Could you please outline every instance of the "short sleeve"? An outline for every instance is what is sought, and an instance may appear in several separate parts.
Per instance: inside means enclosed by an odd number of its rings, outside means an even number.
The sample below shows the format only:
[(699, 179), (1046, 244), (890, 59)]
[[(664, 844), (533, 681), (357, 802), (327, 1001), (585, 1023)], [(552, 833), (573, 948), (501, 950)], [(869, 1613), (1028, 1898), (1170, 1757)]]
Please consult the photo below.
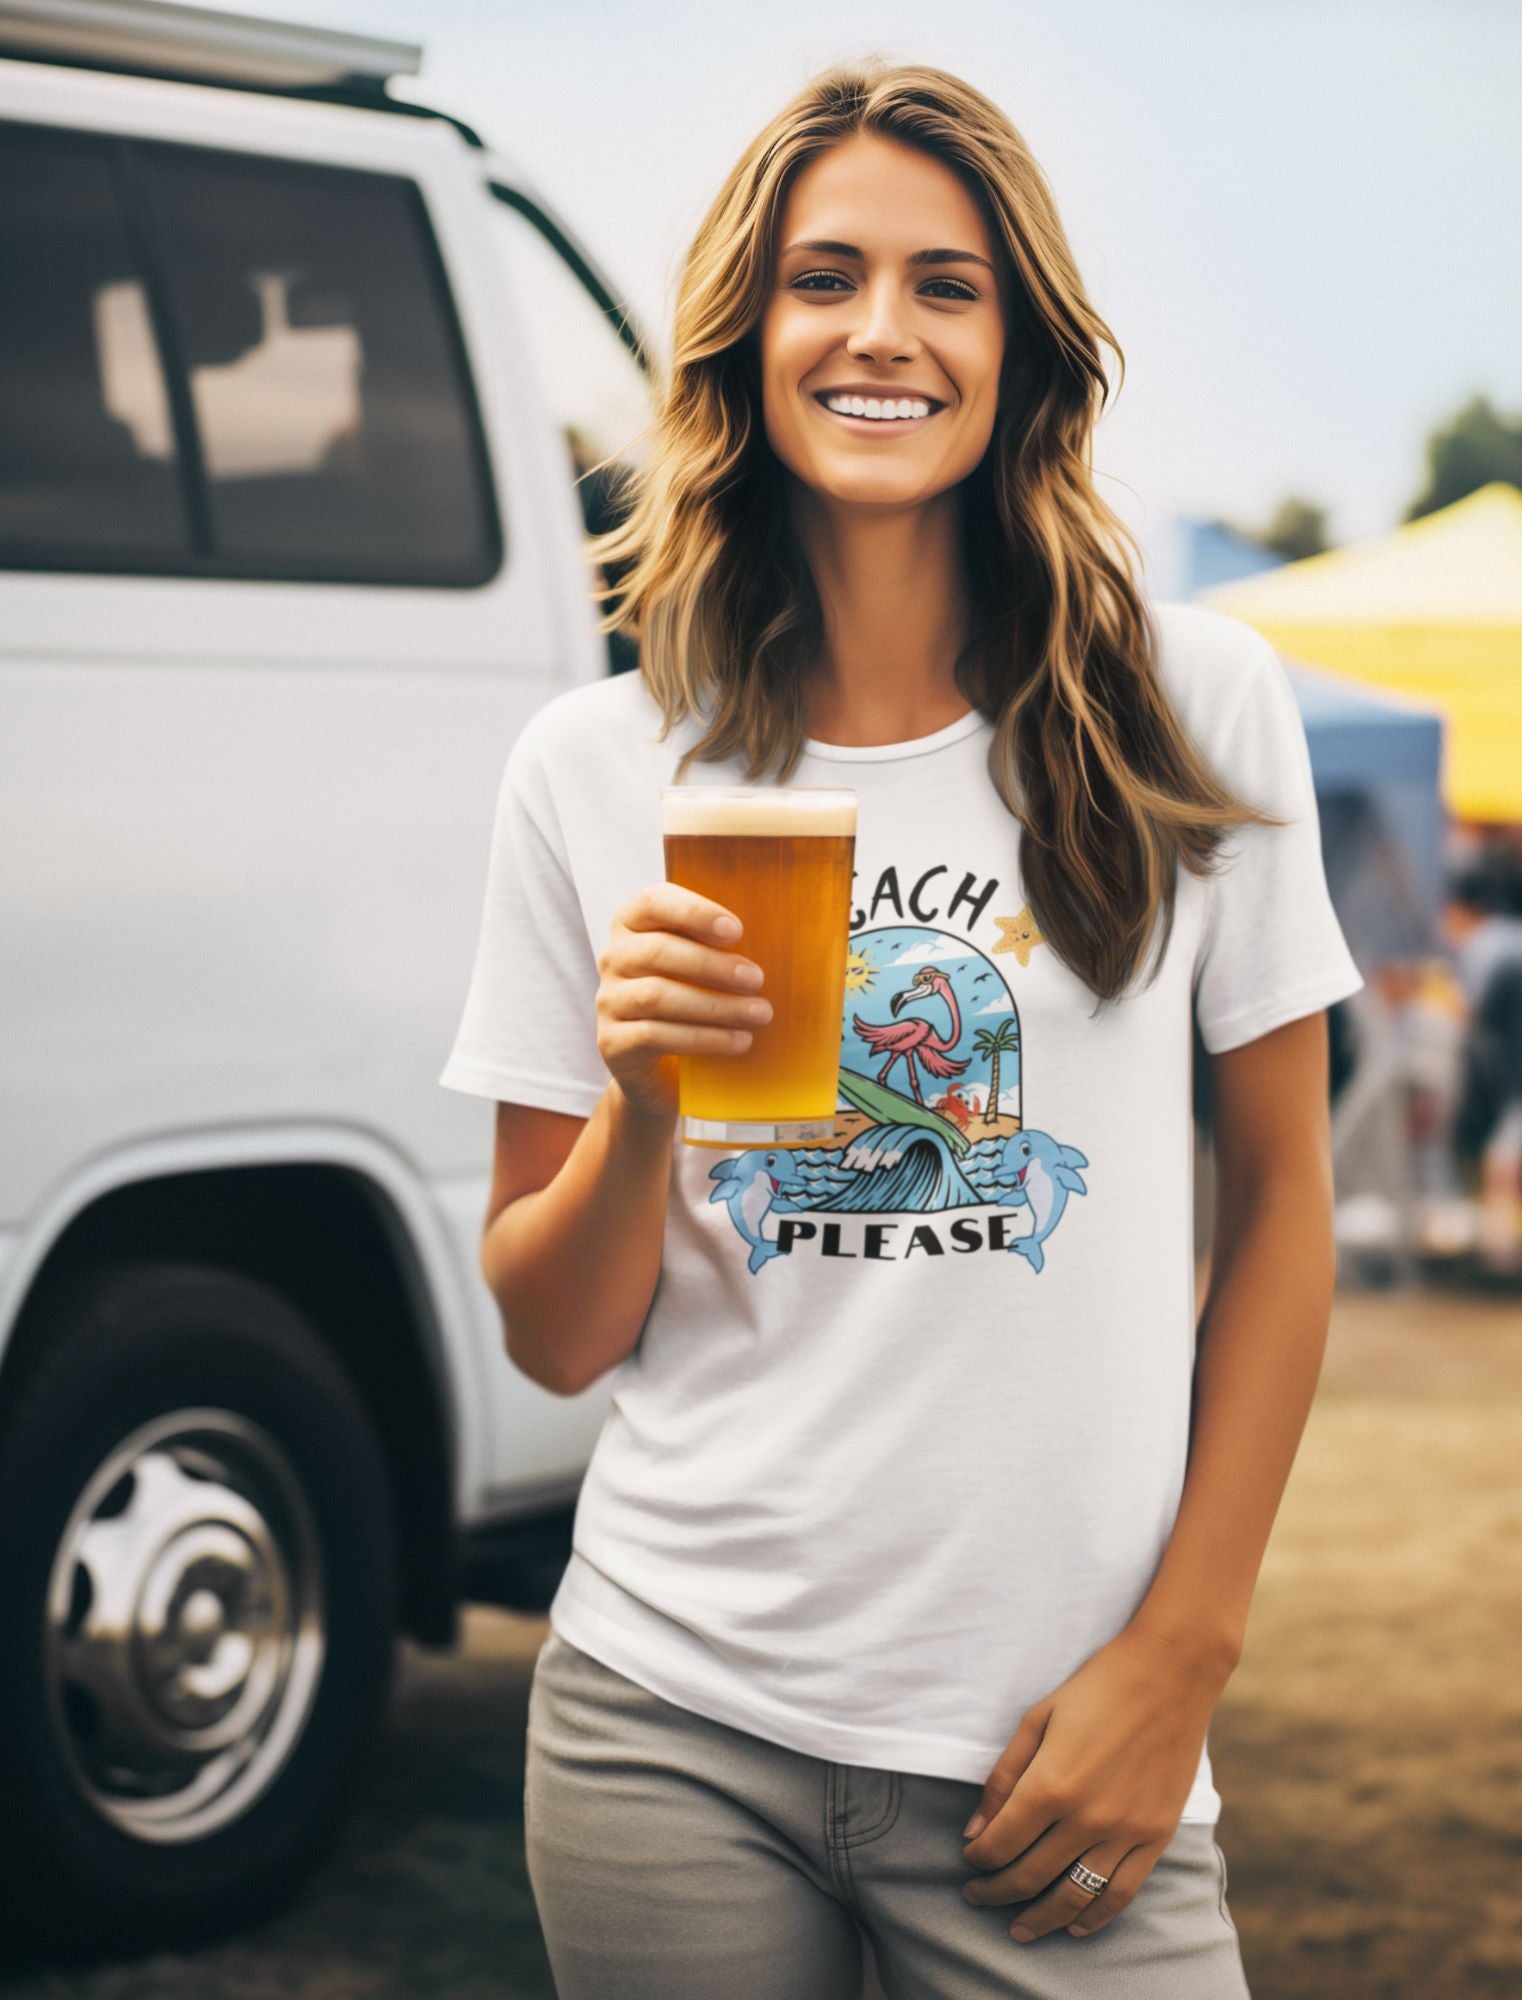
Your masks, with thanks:
[[(528, 745), (521, 737), (507, 760), (497, 800), (477, 949), (457, 1036), (438, 1083), (451, 1090), (579, 1115), (591, 1115), (610, 1078), (597, 1050), (595, 1000), (601, 978), (579, 898)], [(529, 793), (540, 796), (540, 810), (530, 809)]]
[(1347, 945), (1326, 883), (1312, 770), (1304, 726), (1288, 674), (1277, 653), (1266, 647), (1216, 764), (1218, 774), (1241, 798), (1287, 822), (1277, 827), (1246, 825), (1231, 828), (1207, 885), (1206, 910), (1195, 970), (1195, 1005), (1202, 1041), (1212, 1055), (1231, 1049), (1357, 992), (1364, 983)]

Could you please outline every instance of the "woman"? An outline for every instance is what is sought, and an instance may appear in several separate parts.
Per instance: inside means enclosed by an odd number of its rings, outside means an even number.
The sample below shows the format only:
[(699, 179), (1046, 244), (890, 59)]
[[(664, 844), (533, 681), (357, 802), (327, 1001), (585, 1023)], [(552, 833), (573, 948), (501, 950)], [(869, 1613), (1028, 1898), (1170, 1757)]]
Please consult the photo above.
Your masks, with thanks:
[[(476, 967), (444, 1083), (498, 1100), (496, 1167), (481, 1255), (515, 1365), (556, 1394), (611, 1390), (530, 1698), (526, 1807), (529, 1869), (560, 1996), (835, 2000), (859, 1990), (863, 1931), (894, 2000), (954, 2000), (1004, 1992), (1225, 2000), (1246, 1990), (1226, 1889), (1205, 1731), (1241, 1648), (1251, 1590), (1317, 1379), (1333, 1284), (1324, 1007), (1361, 985), (1327, 898), (1304, 735), (1281, 662), (1250, 629), (1199, 607), (1145, 607), (1088, 467), (1107, 330), (1086, 299), (1045, 182), (1019, 135), (991, 101), (939, 69), (871, 66), (820, 75), (750, 144), (697, 233), (680, 281), (672, 364), (626, 522), (588, 550), (621, 568), (615, 621), (638, 632), (641, 670), (559, 695), (530, 720), (505, 764)], [(846, 1107), (860, 1078), (916, 1107), (910, 1142), (873, 1147), (874, 1120), (844, 1107), (828, 1145), (721, 1155), (675, 1143), (677, 1054), (745, 1048), (769, 1013), (731, 911), (662, 878), (659, 787), (762, 780), (855, 789), (859, 814), (841, 1073)], [(1194, 1384), (1190, 1005), (1215, 1067), (1219, 1231)], [(923, 1024), (887, 1048), (882, 1026)]]

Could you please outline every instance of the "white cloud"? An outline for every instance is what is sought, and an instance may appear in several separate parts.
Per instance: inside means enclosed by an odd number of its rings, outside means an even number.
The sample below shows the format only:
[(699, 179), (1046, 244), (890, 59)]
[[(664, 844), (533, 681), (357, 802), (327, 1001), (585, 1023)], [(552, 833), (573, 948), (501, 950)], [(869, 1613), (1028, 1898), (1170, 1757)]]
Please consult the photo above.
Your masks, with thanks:
[(892, 962), (896, 965), (920, 964), (948, 961), (966, 961), (970, 957), (965, 944), (942, 933), (912, 946)]

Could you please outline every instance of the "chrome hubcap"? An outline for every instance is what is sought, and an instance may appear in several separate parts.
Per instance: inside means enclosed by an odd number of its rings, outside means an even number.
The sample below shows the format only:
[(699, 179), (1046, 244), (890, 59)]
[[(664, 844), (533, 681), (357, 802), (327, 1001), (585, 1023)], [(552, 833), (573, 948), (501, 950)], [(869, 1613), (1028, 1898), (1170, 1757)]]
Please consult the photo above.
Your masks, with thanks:
[(45, 1644), (48, 1708), (72, 1778), (97, 1812), (140, 1839), (170, 1844), (202, 1839), (246, 1812), (283, 1766), (312, 1706), (325, 1654), (321, 1552), (310, 1507), (284, 1452), (268, 1431), (228, 1410), (196, 1407), (155, 1418), (125, 1438), (87, 1482), (62, 1534), (48, 1584)]

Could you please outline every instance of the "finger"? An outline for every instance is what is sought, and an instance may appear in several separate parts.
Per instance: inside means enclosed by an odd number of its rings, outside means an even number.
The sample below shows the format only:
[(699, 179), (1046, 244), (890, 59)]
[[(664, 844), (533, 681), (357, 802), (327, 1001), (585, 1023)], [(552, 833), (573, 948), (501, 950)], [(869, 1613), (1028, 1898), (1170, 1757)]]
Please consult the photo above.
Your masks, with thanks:
[(717, 1055), (743, 1053), (753, 1042), (752, 1031), (647, 1019), (617, 1024), (599, 1038), (599, 1048), (610, 1068), (627, 1055), (659, 1056), (672, 1055)]
[(653, 972), (730, 991), (755, 992), (764, 984), (764, 969), (742, 952), (722, 949), (665, 930), (633, 930), (615, 927), (599, 969), (628, 979)]
[(1098, 1899), (1073, 1881), (1067, 1870), (1077, 1861), (1105, 1877), (1127, 1856), (1125, 1840), (1106, 1840), (1075, 1851), (1071, 1833), (1065, 1841), (1039, 1867), (1045, 1884), (1032, 1897), (1026, 1889), (1026, 1904), (1010, 1924), (1010, 1936), (1024, 1942), (1078, 1921)]
[[(1124, 1840), (1114, 1840), (1089, 1847), (1082, 1855), (1070, 1856), (1051, 1886), (1021, 1910), (1011, 1926), (1011, 1936), (1020, 1942), (1028, 1942), (1054, 1930), (1078, 1923), (1093, 1927), (1098, 1903), (1108, 1900), (1130, 1852)], [(1098, 1896), (1075, 1883), (1066, 1871), (1077, 1860), (1097, 1875), (1110, 1877), (1110, 1886)]]
[[(1085, 1849), (1096, 1844), (1096, 1832), (1077, 1823), (1072, 1817), (1062, 1816), (1008, 1864), (969, 1880), (963, 1887), (968, 1901), (983, 1904), (1026, 1903), (1043, 1894)], [(990, 1831), (996, 1837), (1002, 1820)]]
[(1110, 1875), (1109, 1887), (1099, 1896), (1091, 1900), (1091, 1906), (1067, 1926), (1076, 1935), (1088, 1935), (1112, 1921), (1132, 1901), (1166, 1847), (1167, 1842), (1147, 1844), (1132, 1848), (1117, 1868), (1107, 1871)]
[(753, 1031), (770, 1021), (772, 1010), (765, 998), (723, 992), (654, 974), (614, 979), (603, 988), (599, 1001), (606, 1018), (615, 1023), (665, 1022), (674, 1024), (743, 1028)]
[[(999, 1757), (985, 1782), (979, 1804), (964, 1830), (964, 1840), (969, 1843), (963, 1857), (982, 1867), (1006, 1862), (1044, 1830), (1044, 1826), (1034, 1828), (1016, 1848), (1000, 1840), (998, 1853), (990, 1844), (974, 1853), (971, 1848), (987, 1834), (1040, 1746), (1051, 1711), (1049, 1702), (1043, 1701), (1028, 1709), (1003, 1753)], [(1011, 1828), (1004, 1828), (1006, 1834), (1015, 1831)]]
[(743, 933), (743, 923), (737, 914), (724, 905), (680, 884), (661, 881), (645, 885), (620, 914), (621, 920), (632, 930), (681, 929), (694, 936), (716, 939), (732, 945)]

